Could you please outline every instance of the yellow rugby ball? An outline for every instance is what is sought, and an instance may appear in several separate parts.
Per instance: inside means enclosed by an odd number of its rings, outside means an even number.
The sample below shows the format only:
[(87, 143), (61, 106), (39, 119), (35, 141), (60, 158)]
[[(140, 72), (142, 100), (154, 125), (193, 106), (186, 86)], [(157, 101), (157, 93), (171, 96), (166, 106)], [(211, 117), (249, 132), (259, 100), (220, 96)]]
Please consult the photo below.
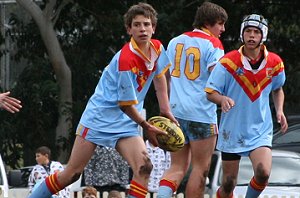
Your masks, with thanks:
[(157, 135), (157, 139), (159, 144), (158, 146), (162, 149), (168, 151), (174, 152), (180, 150), (184, 145), (185, 139), (182, 130), (174, 123), (169, 119), (165, 117), (161, 116), (154, 116), (149, 119), (148, 122), (159, 129), (166, 132), (168, 134), (164, 135)]

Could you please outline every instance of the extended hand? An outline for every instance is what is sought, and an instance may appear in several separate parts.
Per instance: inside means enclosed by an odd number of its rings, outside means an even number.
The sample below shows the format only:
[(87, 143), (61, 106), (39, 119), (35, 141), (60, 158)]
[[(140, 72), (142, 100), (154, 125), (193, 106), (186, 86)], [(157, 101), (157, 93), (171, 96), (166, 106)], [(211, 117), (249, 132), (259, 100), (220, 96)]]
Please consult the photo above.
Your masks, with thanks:
[(179, 126), (179, 123), (178, 122), (171, 112), (161, 112), (160, 115), (169, 119), (173, 122), (178, 126)]
[(144, 130), (147, 134), (147, 137), (149, 141), (152, 145), (156, 147), (158, 146), (158, 142), (156, 136), (159, 135), (163, 135), (167, 134), (166, 132), (162, 131), (156, 127), (152, 125), (146, 121), (144, 121), (141, 126), (142, 126)]
[(6, 93), (1, 93), (0, 96), (0, 108), (4, 109), (12, 113), (19, 112), (19, 111), (22, 107), (21, 105), (21, 101), (15, 98), (9, 96), (10, 92), (4, 92)]

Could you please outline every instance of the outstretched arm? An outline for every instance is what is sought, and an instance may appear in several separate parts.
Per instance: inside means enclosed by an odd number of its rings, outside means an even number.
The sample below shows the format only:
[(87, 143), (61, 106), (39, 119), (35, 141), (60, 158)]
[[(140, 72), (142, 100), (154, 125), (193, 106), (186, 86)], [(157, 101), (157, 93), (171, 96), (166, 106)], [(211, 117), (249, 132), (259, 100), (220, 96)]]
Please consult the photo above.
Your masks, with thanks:
[(276, 113), (277, 122), (281, 125), (281, 132), (285, 133), (288, 127), (288, 124), (285, 116), (283, 111), (284, 97), (284, 93), (282, 88), (281, 88), (274, 90), (272, 93), (272, 95), (275, 107)]
[(9, 96), (10, 94), (9, 90), (8, 92), (2, 93), (0, 93), (0, 108), (4, 109), (12, 113), (19, 112), (19, 111), (22, 107), (21, 105), (21, 101), (15, 98)]

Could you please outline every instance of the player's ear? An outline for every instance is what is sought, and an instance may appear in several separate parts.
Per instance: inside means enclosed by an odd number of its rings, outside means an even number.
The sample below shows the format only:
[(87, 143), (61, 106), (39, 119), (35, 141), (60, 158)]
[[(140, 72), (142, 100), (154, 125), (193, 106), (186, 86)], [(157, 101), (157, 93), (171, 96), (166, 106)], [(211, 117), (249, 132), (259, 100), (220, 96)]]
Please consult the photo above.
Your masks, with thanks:
[(126, 30), (128, 35), (131, 36), (132, 35), (131, 31), (131, 27), (127, 26), (126, 25)]
[(153, 26), (152, 30), (153, 29), (152, 35), (153, 34), (155, 34), (156, 26)]

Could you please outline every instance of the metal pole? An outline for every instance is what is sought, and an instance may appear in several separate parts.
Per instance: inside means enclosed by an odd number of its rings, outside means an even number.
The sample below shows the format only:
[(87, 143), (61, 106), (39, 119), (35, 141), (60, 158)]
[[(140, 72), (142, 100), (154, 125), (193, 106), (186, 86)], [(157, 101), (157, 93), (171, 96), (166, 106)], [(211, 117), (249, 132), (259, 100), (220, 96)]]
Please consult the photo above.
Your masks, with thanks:
[[(4, 53), (2, 54), (0, 64), (1, 73), (0, 84), (2, 89), (5, 90), (6, 87), (5, 82), (6, 84), (5, 79), (6, 72), (5, 69), (5, 55)], [(0, 28), (1, 30), (1, 34), (4, 38), (5, 40), (5, 25), (4, 27), (5, 21), (5, 4), (0, 4), (0, 10), (1, 14), (0, 16), (1, 21)], [(0, 48), (3, 53), (4, 51), (5, 49), (5, 43), (4, 43), (0, 45)]]

